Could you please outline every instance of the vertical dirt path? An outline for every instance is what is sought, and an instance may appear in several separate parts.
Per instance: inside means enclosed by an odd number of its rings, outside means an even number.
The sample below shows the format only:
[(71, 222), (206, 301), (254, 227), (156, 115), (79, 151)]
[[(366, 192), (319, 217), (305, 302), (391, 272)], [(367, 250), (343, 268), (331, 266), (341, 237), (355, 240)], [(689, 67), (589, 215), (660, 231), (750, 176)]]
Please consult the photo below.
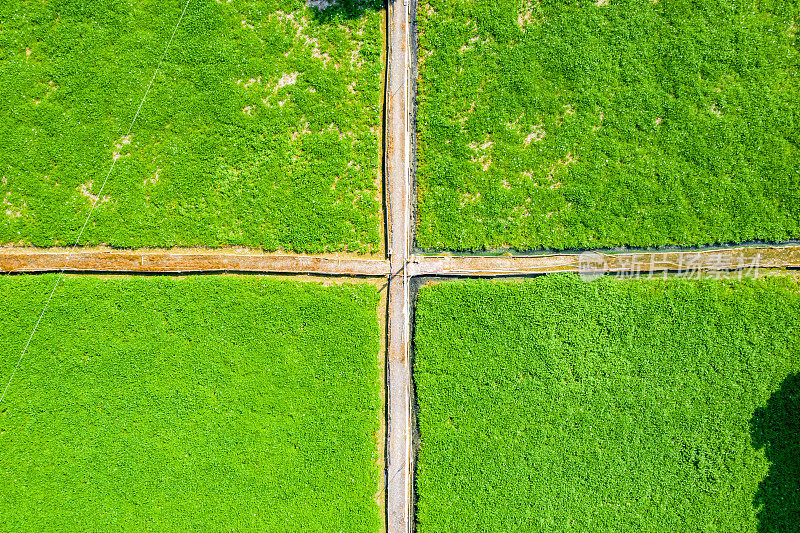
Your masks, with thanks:
[(409, 195), (409, 143), (408, 126), (409, 122), (408, 35), (408, 0), (392, 0), (389, 4), (389, 80), (387, 88), (387, 171), (390, 244), (389, 252), (390, 268), (388, 315), (387, 422), (387, 529), (389, 533), (406, 533), (411, 531), (413, 519), (412, 509), (411, 396), (411, 373), (409, 351), (409, 286), (406, 268), (409, 251), (410, 200)]

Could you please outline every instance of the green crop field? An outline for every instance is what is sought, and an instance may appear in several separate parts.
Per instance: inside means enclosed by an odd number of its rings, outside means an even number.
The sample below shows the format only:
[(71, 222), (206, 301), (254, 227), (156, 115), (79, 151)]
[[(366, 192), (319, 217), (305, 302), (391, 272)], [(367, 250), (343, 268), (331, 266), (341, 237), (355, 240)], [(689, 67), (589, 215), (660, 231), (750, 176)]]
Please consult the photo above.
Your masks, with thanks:
[(586, 249), (627, 246), (644, 247), (743, 242), (753, 240), (780, 241), (800, 238), (800, 58), (797, 39), (800, 5), (795, 1), (717, 0), (419, 0), (418, 189), (418, 243), (424, 249)]
[[(0, 528), (3, 532), (64, 531), (287, 531), (376, 532), (381, 531), (379, 430), (382, 410), (377, 289), (369, 284), (324, 287), (318, 284), (235, 277), (101, 279), (66, 277), (58, 288), (0, 407)], [(4, 385), (56, 279), (49, 276), (0, 277), (0, 300), (5, 308), (0, 327), (0, 375)]]
[(601, 280), (587, 284), (575, 276), (555, 275), (519, 283), (455, 282), (421, 288), (418, 299), (415, 374), (421, 437), (417, 474), (419, 533), (446, 531), (629, 532), (788, 532), (800, 529), (800, 282), (788, 278), (736, 281), (704, 280)]
[[(98, 203), (80, 244), (106, 244), (119, 247), (191, 245), (247, 245), (272, 250), (378, 252), (380, 245), (380, 186), (382, 69), (382, 2), (371, 0), (323, 10), (307, 8), (302, 0), (192, 0), (129, 137), (125, 135), (184, 6), (185, 0), (111, 2), (107, 0), (57, 0), (1, 3), (0, 10), (0, 242), (44, 246), (73, 244), (94, 200)], [(100, 189), (114, 158), (117, 163), (101, 195)]]

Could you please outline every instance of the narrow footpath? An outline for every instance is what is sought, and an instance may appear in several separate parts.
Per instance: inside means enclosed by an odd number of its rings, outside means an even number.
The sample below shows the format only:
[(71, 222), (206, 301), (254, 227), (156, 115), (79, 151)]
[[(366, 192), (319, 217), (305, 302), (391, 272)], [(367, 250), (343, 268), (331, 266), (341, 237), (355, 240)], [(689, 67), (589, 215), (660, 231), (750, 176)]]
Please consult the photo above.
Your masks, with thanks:
[(131, 273), (162, 273), (169, 274), (229, 272), (307, 274), (371, 277), (384, 277), (389, 275), (389, 261), (384, 259), (367, 259), (348, 257), (246, 253), (239, 254), (226, 251), (142, 250), (118, 250), (88, 251), (48, 250), (13, 248), (0, 251), (0, 273), (23, 273), (59, 271), (74, 272)]
[[(399, 286), (416, 276), (485, 277), (522, 276), (552, 273), (584, 273), (589, 272), (639, 275), (668, 272), (676, 273), (726, 271), (746, 271), (755, 274), (761, 270), (800, 270), (800, 245), (771, 245), (702, 250), (611, 253), (595, 252), (524, 255), (405, 255), (406, 261), (401, 260), (409, 246), (408, 240), (398, 241), (394, 260), (330, 255), (301, 255), (261, 253), (238, 253), (223, 249), (213, 250), (172, 249), (168, 250), (91, 250), (39, 249), (19, 247), (0, 249), (0, 273), (80, 272), (89, 273), (156, 273), (173, 274), (235, 272), (368, 277), (400, 277)], [(394, 231), (402, 236), (405, 227), (401, 216)], [(399, 189), (407, 187), (400, 181)]]
[(408, 3), (395, 0), (389, 3), (389, 82), (387, 86), (387, 171), (390, 271), (388, 308), (387, 399), (387, 458), (386, 481), (387, 529), (389, 533), (407, 533), (411, 531), (413, 519), (412, 505), (411, 384), (411, 374), (409, 350), (409, 286), (406, 268), (409, 251), (410, 198), (409, 191), (409, 154)]

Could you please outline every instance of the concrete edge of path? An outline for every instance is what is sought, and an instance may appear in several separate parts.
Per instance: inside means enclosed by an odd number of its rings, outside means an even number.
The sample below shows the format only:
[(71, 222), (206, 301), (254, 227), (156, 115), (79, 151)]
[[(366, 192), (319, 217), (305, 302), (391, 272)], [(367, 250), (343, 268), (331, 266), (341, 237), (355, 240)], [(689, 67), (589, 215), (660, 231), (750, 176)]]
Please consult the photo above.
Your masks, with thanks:
[(283, 273), (386, 277), (389, 273), (389, 261), (380, 259), (363, 259), (292, 255), (281, 255), (190, 253), (151, 252), (133, 251), (95, 252), (46, 252), (34, 251), (27, 253), (0, 251), (0, 273), (38, 273), (64, 270), (71, 272), (166, 273), (224, 272)]

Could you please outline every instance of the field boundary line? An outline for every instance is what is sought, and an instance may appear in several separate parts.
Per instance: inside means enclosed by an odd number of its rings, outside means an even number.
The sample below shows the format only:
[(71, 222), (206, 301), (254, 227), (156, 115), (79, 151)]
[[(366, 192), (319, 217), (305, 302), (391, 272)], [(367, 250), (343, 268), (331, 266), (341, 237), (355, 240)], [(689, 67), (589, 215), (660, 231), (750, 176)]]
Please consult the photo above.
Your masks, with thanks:
[[(96, 206), (102, 195), (103, 190), (115, 166), (118, 157), (115, 156), (98, 193), (95, 197), (88, 214), (80, 230), (70, 253), (66, 256), (64, 264), (57, 278), (34, 327), (25, 344), (0, 398), (0, 404), (4, 399), (12, 381), (36, 332), (68, 265), (71, 255), (77, 247)], [(161, 67), (191, 0), (187, 0), (168, 42), (164, 49), (151, 79), (137, 109), (125, 136), (130, 135), (144, 102)]]

